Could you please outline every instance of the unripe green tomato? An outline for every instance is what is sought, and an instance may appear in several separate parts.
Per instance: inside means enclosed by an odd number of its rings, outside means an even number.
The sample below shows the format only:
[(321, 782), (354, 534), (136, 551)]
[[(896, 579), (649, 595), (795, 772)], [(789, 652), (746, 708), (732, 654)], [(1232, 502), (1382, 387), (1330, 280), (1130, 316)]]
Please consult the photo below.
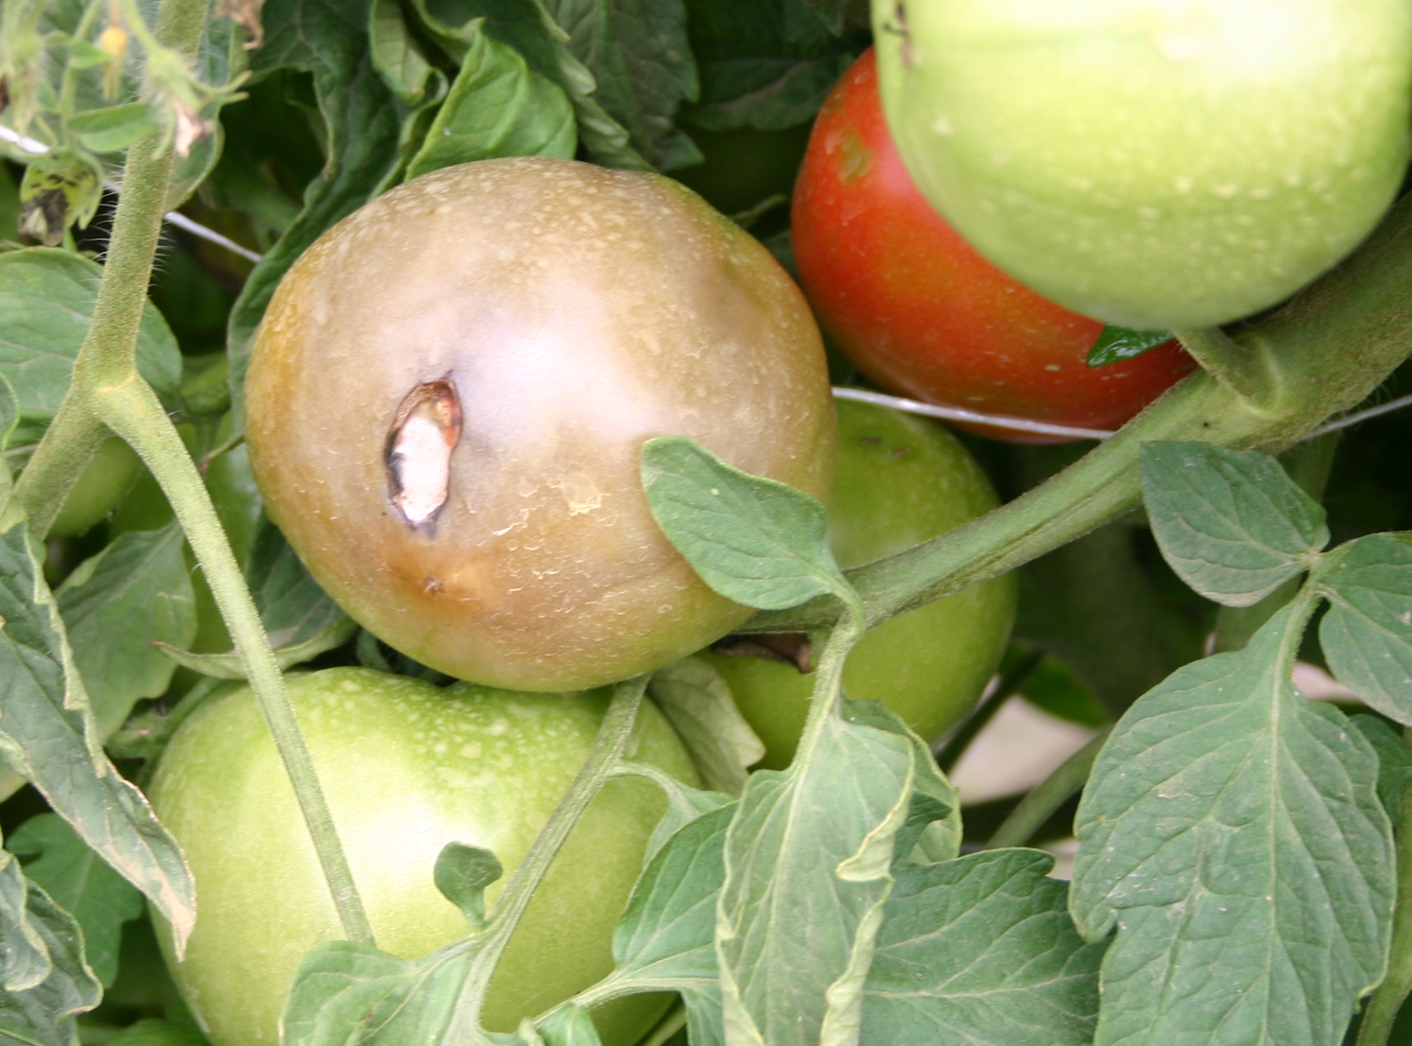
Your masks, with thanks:
[(639, 455), (646, 439), (670, 434), (692, 437), (737, 467), (825, 496), (833, 457), (833, 411), (821, 341), (802, 294), (762, 246), (688, 190), (664, 177), (547, 158), (514, 158), (461, 165), (428, 174), (375, 200), (325, 234), (286, 274), (261, 325), (246, 384), (246, 445), (269, 512), (321, 585), (359, 622), (394, 648), (455, 677), (526, 690), (579, 689), (647, 672), (727, 633), (751, 612), (711, 592), (661, 533), (643, 495)]
[(1412, 4), (1396, 0), (877, 0), (873, 4), (882, 97), (890, 127), (911, 175), (936, 208), (986, 257), (1034, 290), (1080, 313), (1134, 328), (1166, 329), (1225, 323), (1277, 303), (1337, 263), (1364, 237), (1392, 200), (1406, 167), (1412, 72)]
[(142, 470), (141, 460), (128, 444), (114, 435), (105, 440), (78, 478), (49, 529), (48, 536), (53, 538), (75, 536), (84, 533), (101, 520), (119, 504)]
[[(606, 708), (607, 694), (524, 694), (459, 683), (443, 691), (425, 682), (352, 667), (290, 677), (290, 695), (379, 948), (405, 958), (418, 957), (468, 934), (467, 920), (433, 885), (433, 866), (443, 846), (454, 841), (491, 849), (505, 868), (505, 877), (486, 891), (490, 907), (587, 757)], [(166, 927), (161, 936), (172, 975), (215, 1046), (271, 1046), (295, 970), (309, 948), (343, 934), (292, 790), (251, 690), (241, 687), (209, 700), (180, 727), (162, 758), (149, 792), (155, 810), (186, 852), (197, 888), (197, 919), (184, 961), (175, 963)], [(640, 870), (646, 842), (666, 804), (659, 790), (640, 778), (610, 780), (575, 827), (522, 918), (492, 981), (482, 1022), (504, 1032), (598, 980), (612, 969), (610, 937)], [(628, 756), (695, 784), (697, 774), (678, 737), (653, 705), (644, 702)], [(665, 999), (642, 995), (594, 1010), (606, 1046), (632, 1046), (661, 1015)]]
[[(946, 429), (921, 418), (867, 403), (838, 401), (839, 449), (829, 513), (828, 541), (839, 565), (847, 569), (891, 555), (948, 531), (987, 512), (998, 503), (992, 486), (968, 451)], [(1004, 575), (888, 620), (869, 631), (851, 651), (842, 674), (845, 693), (851, 698), (884, 702), (927, 742), (938, 739), (972, 708), (1000, 662), (1014, 620), (1016, 591), (1013, 575)], [(789, 764), (803, 726), (815, 677), (777, 659), (706, 652), (703, 656), (725, 676), (739, 708), (768, 749), (759, 766), (781, 768)]]

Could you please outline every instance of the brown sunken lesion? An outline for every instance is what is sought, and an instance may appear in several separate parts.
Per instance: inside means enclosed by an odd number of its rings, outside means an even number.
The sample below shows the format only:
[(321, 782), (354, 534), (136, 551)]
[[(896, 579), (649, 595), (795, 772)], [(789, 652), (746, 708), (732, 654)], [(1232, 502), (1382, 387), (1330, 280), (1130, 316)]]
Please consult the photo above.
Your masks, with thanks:
[(738, 657), (755, 656), (790, 665), (803, 674), (812, 673), (814, 669), (812, 645), (806, 633), (768, 633), (751, 635), (731, 634), (711, 645), (712, 651), (723, 656)]

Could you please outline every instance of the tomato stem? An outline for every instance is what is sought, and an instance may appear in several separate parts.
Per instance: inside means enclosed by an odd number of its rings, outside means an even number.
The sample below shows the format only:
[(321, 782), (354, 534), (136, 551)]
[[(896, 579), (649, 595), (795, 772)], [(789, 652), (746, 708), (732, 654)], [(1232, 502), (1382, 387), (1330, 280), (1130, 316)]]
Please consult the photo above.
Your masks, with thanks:
[(1247, 345), (1233, 339), (1218, 327), (1179, 329), (1173, 332), (1184, 348), (1205, 370), (1242, 399), (1257, 409), (1276, 406), (1280, 391), (1280, 375), (1278, 366), (1270, 356), (1267, 348), (1259, 343)]
[(616, 770), (636, 722), (636, 717), (649, 677), (641, 676), (616, 684), (591, 753), (502, 893), (489, 919), (481, 945), (471, 963), (443, 1041), (459, 1043), (488, 1043), (481, 1029), (480, 1016), (492, 974), (519, 921), (552, 862), (580, 817)]
[(984, 847), (990, 849), (1025, 846), (1062, 805), (1083, 788), (1098, 754), (1111, 731), (1111, 726), (1096, 735), (1070, 756), (1041, 783), (1025, 796), (999, 826)]

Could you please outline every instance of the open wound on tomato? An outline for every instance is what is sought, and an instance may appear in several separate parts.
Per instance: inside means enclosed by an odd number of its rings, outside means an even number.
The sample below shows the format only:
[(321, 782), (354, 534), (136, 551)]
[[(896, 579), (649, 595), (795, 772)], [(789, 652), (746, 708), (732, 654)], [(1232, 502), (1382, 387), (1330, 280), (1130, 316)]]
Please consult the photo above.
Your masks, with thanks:
[(794, 667), (802, 674), (812, 673), (814, 669), (812, 645), (806, 633), (767, 633), (763, 634), (731, 634), (711, 645), (711, 649), (718, 654), (730, 657), (761, 657)]
[(458, 392), (453, 382), (447, 377), (414, 386), (402, 400), (388, 433), (384, 454), (391, 501), (412, 529), (430, 528), (448, 497), (451, 454), (460, 437), (462, 417)]

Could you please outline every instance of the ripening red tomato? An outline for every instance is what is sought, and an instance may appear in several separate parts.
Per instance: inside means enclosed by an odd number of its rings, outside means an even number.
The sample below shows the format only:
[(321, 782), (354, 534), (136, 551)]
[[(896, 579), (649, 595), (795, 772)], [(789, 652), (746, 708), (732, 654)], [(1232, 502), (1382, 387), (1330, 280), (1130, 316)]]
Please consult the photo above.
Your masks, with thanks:
[[(1196, 365), (1178, 345), (1170, 342), (1128, 360), (1092, 368), (1085, 361), (1104, 325), (1056, 305), (1007, 276), (970, 247), (928, 203), (907, 173), (888, 132), (879, 99), (874, 53), (870, 48), (841, 79), (817, 117), (791, 204), (793, 241), (801, 281), (823, 327), (862, 372), (885, 389), (930, 403), (1079, 427), (1106, 429), (1119, 426)], [(993, 426), (965, 426), (990, 436), (1032, 442), (1036, 436)]]

